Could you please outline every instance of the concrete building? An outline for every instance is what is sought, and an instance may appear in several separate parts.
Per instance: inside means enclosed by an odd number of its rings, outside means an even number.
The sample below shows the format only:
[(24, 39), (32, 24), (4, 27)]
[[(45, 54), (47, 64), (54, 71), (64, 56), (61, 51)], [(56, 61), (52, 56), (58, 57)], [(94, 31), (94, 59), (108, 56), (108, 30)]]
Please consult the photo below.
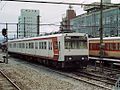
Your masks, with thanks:
[(39, 10), (24, 9), (21, 9), (21, 14), (18, 19), (18, 36), (19, 38), (22, 37), (20, 38), (25, 37), (31, 37), (38, 36), (36, 35), (40, 32), (38, 32), (39, 26), (38, 28), (39, 18)]
[[(89, 7), (85, 7), (84, 10), (88, 12), (86, 13), (85, 13), (74, 18), (70, 21), (70, 23), (72, 26), (72, 28), (70, 28), (76, 31), (76, 32), (80, 32), (89, 34), (92, 37), (99, 37), (100, 21), (100, 7), (98, 6), (91, 6)], [(103, 35), (104, 37), (115, 36), (120, 36), (120, 8), (116, 8), (104, 7), (103, 12)], [(103, 3), (104, 4), (110, 4), (111, 2), (111, 0), (104, 0)], [(92, 3), (96, 5), (99, 4), (100, 6), (100, 3), (96, 2), (98, 3), (94, 2), (96, 3)]]

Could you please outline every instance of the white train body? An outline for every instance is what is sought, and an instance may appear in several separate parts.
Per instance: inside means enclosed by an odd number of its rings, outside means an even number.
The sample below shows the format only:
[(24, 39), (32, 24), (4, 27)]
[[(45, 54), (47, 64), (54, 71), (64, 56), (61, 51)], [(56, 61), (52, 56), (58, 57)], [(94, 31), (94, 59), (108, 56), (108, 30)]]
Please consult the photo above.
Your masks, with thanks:
[[(50, 35), (35, 37), (31, 38), (27, 38), (14, 40), (10, 40), (8, 43), (8, 50), (9, 54), (13, 55), (14, 56), (18, 56), (23, 57), (28, 59), (29, 58), (35, 59), (40, 62), (43, 62), (47, 64), (52, 62), (52, 64), (54, 64), (53, 62), (59, 62), (56, 65), (64, 68), (65, 67), (73, 67), (68, 65), (67, 64), (71, 62), (71, 64), (77, 63), (81, 64), (84, 62), (86, 64), (87, 64), (89, 51), (88, 46), (88, 40), (86, 34), (82, 33), (61, 33), (59, 34)], [(82, 63), (81, 62), (82, 60)], [(59, 63), (59, 66), (58, 64)]]

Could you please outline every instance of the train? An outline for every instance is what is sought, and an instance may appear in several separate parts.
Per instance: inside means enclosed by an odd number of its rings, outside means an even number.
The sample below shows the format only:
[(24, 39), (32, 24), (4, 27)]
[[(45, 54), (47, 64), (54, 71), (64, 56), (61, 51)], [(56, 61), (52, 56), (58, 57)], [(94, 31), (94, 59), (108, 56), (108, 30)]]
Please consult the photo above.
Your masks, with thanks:
[(36, 61), (47, 66), (51, 66), (57, 68), (80, 68), (87, 67), (88, 61), (89, 61), (88, 59), (89, 51), (88, 46), (89, 48), (88, 41), (88, 35), (84, 33), (56, 33), (58, 34), (47, 35), (43, 35), (36, 37), (27, 38), (11, 40), (8, 41), (8, 52), (10, 56), (17, 57), (27, 60), (32, 61)]
[[(102, 44), (103, 48), (103, 57), (113, 59), (120, 59), (120, 37), (106, 37), (104, 38), (103, 39), (103, 46)], [(100, 55), (100, 38), (90, 38), (89, 41), (89, 56), (94, 57), (99, 57)]]

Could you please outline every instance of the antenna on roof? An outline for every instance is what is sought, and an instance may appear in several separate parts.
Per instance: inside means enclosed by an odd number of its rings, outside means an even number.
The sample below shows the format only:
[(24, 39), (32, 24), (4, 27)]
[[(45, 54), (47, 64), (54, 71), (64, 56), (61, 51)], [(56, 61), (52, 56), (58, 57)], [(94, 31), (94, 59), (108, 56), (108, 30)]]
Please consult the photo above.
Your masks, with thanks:
[(73, 8), (71, 4), (69, 6), (70, 11), (71, 9), (72, 11), (72, 7)]

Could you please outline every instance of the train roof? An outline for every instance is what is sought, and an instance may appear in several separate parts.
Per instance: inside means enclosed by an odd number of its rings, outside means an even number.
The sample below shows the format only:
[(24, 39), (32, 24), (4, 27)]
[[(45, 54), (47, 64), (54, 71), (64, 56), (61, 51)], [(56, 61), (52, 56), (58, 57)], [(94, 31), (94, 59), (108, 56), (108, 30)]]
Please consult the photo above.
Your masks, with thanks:
[[(120, 37), (104, 37), (103, 40), (115, 40), (120, 39)], [(90, 38), (87, 40), (100, 40), (100, 38)]]
[(67, 35), (72, 36), (85, 36), (86, 35), (87, 37), (87, 34), (83, 33), (61, 33), (57, 34), (54, 34), (41, 36), (33, 37), (27, 38), (23, 38), (19, 39), (9, 40), (9, 42), (19, 41), (23, 41), (35, 39), (41, 38), (45, 38), (58, 37)]

